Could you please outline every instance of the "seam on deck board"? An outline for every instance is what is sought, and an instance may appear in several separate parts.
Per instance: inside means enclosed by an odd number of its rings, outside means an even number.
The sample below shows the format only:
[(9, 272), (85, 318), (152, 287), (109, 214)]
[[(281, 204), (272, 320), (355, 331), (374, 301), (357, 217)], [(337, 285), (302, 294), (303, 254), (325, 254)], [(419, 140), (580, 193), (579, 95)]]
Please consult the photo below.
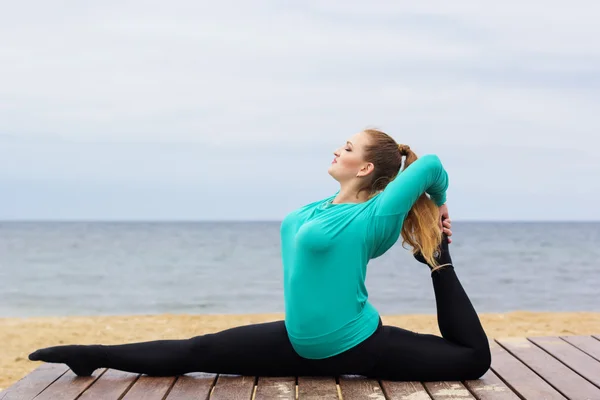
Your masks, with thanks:
[(503, 378), (499, 372), (495, 370), (493, 366), (489, 367), (503, 383), (518, 397), (522, 400), (528, 400), (522, 395), (518, 392), (516, 388), (511, 385), (508, 381)]
[(63, 376), (65, 374), (69, 371), (70, 371), (70, 368), (67, 368), (66, 370), (50, 383), (45, 387), (38, 393), (33, 397), (34, 399), (37, 397), (44, 391)]
[(162, 398), (161, 400), (165, 400), (168, 396), (172, 390), (177, 381), (179, 380), (180, 376), (177, 376), (173, 381), (163, 397)]
[[(600, 389), (600, 386), (596, 385), (595, 383), (591, 381), (574, 369), (548, 351), (527, 338), (529, 341), (545, 352), (569, 369), (573, 371), (574, 373), (590, 383), (594, 386)], [(574, 348), (578, 351), (580, 350), (576, 347)]]
[(336, 390), (338, 397), (339, 400), (343, 400), (343, 396), (341, 391), (340, 380), (340, 376), (334, 376), (334, 378), (336, 386)]
[(382, 385), (382, 380), (378, 379), (377, 381), (381, 389), (385, 399), (391, 398), (390, 397), (386, 391), (383, 384)]
[(125, 395), (129, 392), (131, 388), (139, 379), (141, 375), (142, 374), (138, 374), (136, 377), (131, 383), (118, 398), (118, 400), (122, 400)]
[[(391, 398), (391, 394), (387, 392), (382, 382), (384, 381), (382, 380), (377, 380), (384, 396), (387, 399)], [(434, 399), (432, 397), (427, 390), (423, 382), (418, 381), (420, 382), (418, 382), (421, 387), (422, 390), (425, 390), (426, 394), (429, 396), (429, 400), (430, 400)]]
[(426, 382), (420, 382), (423, 387), (425, 391), (431, 399), (434, 399), (434, 397), (429, 389), (425, 383)]
[[(95, 383), (96, 383), (99, 378), (107, 371), (105, 369), (105, 372), (99, 375), (90, 383), (86, 386), (83, 389), (77, 396), (76, 394), (75, 400), (79, 399), (85, 392), (86, 391)], [(39, 394), (35, 396), (39, 396)]]
[[(477, 394), (474, 389), (471, 389), (469, 385), (467, 385), (466, 381), (460, 381), (470, 394), (477, 400), (481, 400), (481, 399)], [(522, 400), (528, 400), (519, 394), (511, 387), (505, 382), (502, 380), (511, 391), (513, 393)], [(495, 373), (495, 370), (494, 372), (490, 366), (490, 369), (494, 374), (500, 378), (499, 374)]]
[(103, 376), (108, 370), (108, 368), (105, 368), (103, 372), (102, 372), (93, 380), (91, 384), (84, 388), (84, 390), (76, 396), (74, 400), (76, 400), (78, 399)]
[(37, 394), (34, 396), (34, 400), (37, 397), (46, 390), (57, 381), (61, 378), (69, 371), (70, 371), (70, 368), (68, 368), (54, 380), (43, 389)]
[(582, 349), (576, 345), (568, 341), (563, 337), (558, 337), (567, 343), (573, 346), (586, 354), (599, 362), (600, 362), (600, 359), (590, 354), (583, 349)]
[(507, 348), (501, 344), (496, 340), (496, 343), (499, 345), (506, 351), (532, 371), (535, 374), (540, 377), (540, 378), (564, 397), (569, 400), (569, 396), (568, 396), (560, 390), (538, 373), (535, 370), (522, 360), (515, 354), (514, 354)]
[(479, 396), (476, 395), (474, 391), (470, 389), (470, 388), (466, 383), (465, 381), (460, 381), (461, 383), (470, 394), (477, 400), (481, 400)]
[(211, 386), (205, 399), (205, 400), (209, 400), (211, 397), (214, 391), (219, 375), (220, 374), (215, 374), (215, 375), (212, 382), (211, 381)]
[[(208, 398), (208, 399), (212, 398), (212, 394), (213, 395), (216, 384), (213, 384), (210, 389), (209, 391)], [(217, 376), (218, 378), (218, 375)]]
[(255, 400), (257, 390), (258, 386), (259, 377), (255, 375), (253, 385), (253, 390), (251, 396), (251, 400)]
[[(50, 386), (64, 375), (64, 374), (70, 370), (68, 367), (65, 371), (64, 371), (59, 375), (51, 382), (46, 386), (38, 393), (32, 398), (34, 398), (38, 396)], [(7, 393), (8, 393), (8, 389), (10, 389), (10, 385), (9, 387), (0, 392), (0, 399), (1, 399), (5, 398)], [(21, 378), (21, 379), (25, 379), (29, 374), (28, 374)], [(35, 370), (31, 372), (29, 373), (31, 373), (35, 371)], [(19, 381), (15, 382), (18, 383)]]

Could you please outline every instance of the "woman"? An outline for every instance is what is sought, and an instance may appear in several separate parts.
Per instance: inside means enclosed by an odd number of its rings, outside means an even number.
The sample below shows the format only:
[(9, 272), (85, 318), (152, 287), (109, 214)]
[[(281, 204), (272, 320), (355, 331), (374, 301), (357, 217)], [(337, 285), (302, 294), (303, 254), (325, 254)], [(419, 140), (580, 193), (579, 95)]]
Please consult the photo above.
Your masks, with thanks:
[[(76, 345), (49, 347), (31, 353), (28, 359), (67, 364), (77, 375), (85, 376), (102, 367), (157, 376), (169, 376), (195, 372), (201, 372), (264, 376), (303, 376), (357, 374), (379, 379), (421, 381), (478, 379), (489, 369), (491, 360), (488, 340), (475, 311), (456, 276), (448, 248), (451, 225), (445, 201), (449, 178), (438, 157), (429, 155), (419, 158), (405, 145), (398, 145), (389, 135), (377, 130), (366, 130), (355, 135), (336, 152), (328, 173), (340, 183), (340, 190), (334, 195), (303, 207), (287, 215), (281, 225), (285, 310), (285, 320), (237, 327), (184, 340), (164, 340), (118, 345)], [(415, 258), (430, 267), (435, 292), (439, 326), (442, 337), (416, 333), (396, 327), (383, 325), (376, 309), (369, 303), (365, 282), (367, 261), (385, 253), (401, 235), (404, 242), (412, 247)], [(404, 156), (404, 169), (399, 173)]]

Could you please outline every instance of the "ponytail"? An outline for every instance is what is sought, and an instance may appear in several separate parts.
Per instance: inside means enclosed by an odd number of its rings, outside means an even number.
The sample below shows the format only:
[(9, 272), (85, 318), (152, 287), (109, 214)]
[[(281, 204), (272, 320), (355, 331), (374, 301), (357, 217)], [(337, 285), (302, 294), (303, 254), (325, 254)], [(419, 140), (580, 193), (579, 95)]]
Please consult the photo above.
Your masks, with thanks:
[[(405, 219), (402, 228), (401, 234), (403, 239), (402, 243), (403, 247), (407, 244), (412, 247), (413, 254), (420, 252), (428, 263), (435, 270), (439, 268), (438, 264), (435, 260), (435, 255), (438, 251), (441, 243), (441, 231), (439, 225), (439, 212), (438, 207), (424, 192), (412, 206)], [(401, 173), (418, 159), (417, 155), (412, 151), (408, 145), (401, 144), (397, 145), (401, 156), (405, 157), (404, 166), (399, 173)]]

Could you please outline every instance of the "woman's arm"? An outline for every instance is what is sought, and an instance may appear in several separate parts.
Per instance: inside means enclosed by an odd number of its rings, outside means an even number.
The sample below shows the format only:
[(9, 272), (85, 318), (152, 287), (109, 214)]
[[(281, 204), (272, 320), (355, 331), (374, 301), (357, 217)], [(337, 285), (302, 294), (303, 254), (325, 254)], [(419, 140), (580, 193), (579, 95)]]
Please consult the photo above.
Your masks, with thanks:
[(447, 173), (437, 155), (429, 154), (419, 158), (410, 165), (403, 171), (399, 173), (395, 179), (387, 185), (383, 192), (378, 195), (377, 204), (377, 215), (383, 215), (406, 214), (417, 200), (424, 192), (428, 193), (433, 201), (439, 206), (443, 205), (446, 201), (446, 192), (449, 182)]

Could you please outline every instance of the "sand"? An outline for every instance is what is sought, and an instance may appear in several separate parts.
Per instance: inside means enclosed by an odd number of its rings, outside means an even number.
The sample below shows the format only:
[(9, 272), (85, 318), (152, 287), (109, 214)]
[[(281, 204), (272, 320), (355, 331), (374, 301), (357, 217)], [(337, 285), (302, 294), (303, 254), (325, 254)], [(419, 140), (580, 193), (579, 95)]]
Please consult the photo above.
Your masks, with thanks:
[[(28, 354), (38, 348), (62, 344), (116, 344), (161, 339), (180, 339), (213, 332), (235, 326), (283, 319), (283, 314), (213, 315), (166, 315), (71, 317), (0, 318), (0, 390), (9, 386), (41, 364), (27, 360)], [(527, 312), (520, 311), (502, 314), (481, 314), (480, 318), (489, 337), (547, 336), (556, 335), (581, 335), (600, 334), (600, 313), (581, 312), (559, 313)], [(435, 315), (382, 316), (384, 324), (397, 326), (417, 332), (439, 334)]]

